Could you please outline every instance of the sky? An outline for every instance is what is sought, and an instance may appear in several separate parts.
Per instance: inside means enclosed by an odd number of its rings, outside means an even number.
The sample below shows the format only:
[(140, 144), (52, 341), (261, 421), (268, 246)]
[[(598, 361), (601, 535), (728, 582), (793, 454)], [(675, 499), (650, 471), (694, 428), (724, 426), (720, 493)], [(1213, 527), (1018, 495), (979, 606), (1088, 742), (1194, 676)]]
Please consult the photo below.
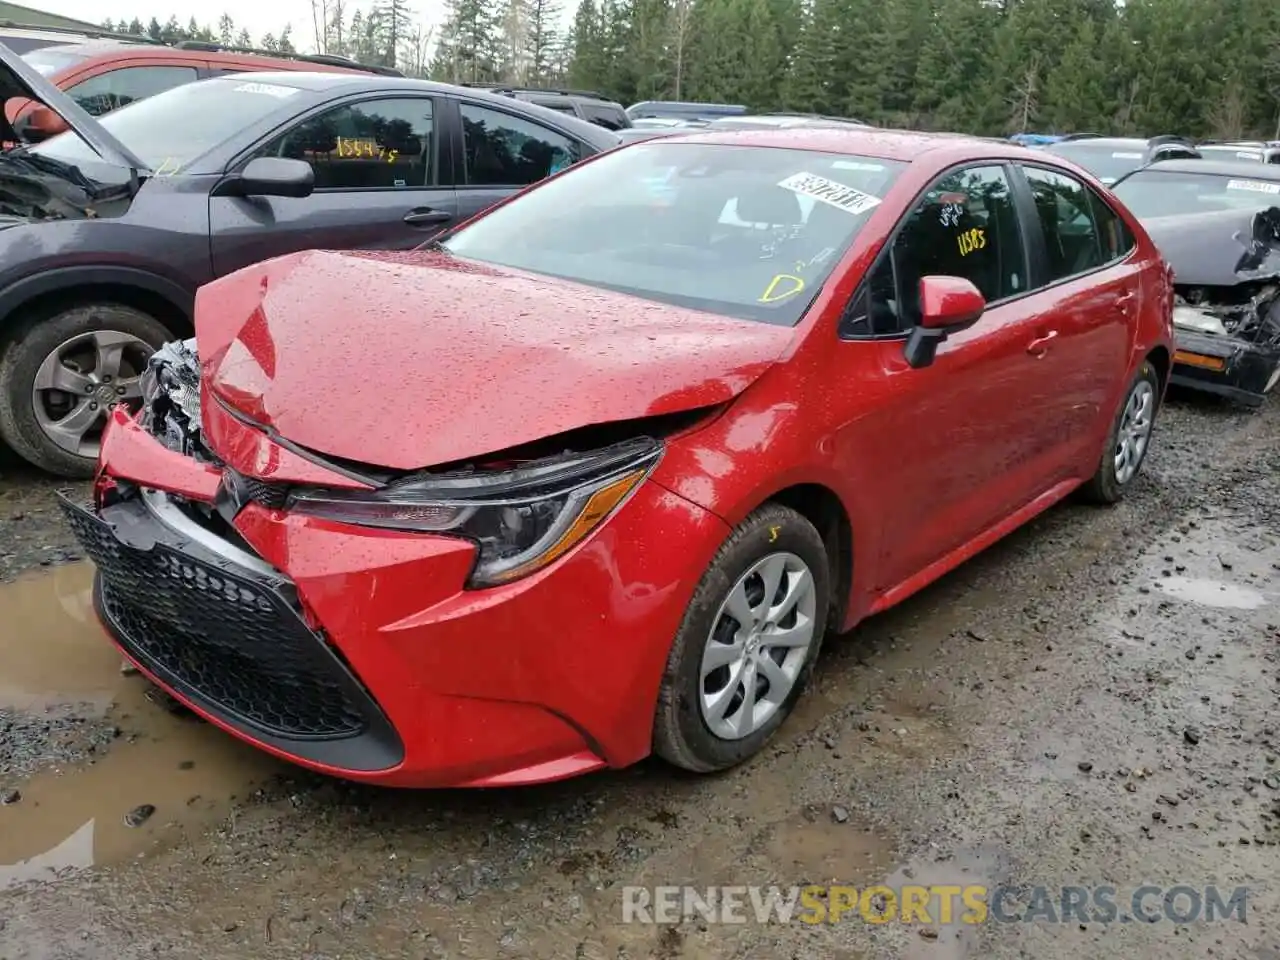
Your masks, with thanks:
[[(198, 23), (215, 26), (224, 11), (234, 19), (237, 28), (247, 27), (256, 42), (267, 32), (278, 35), (285, 25), (291, 23), (294, 43), (301, 51), (315, 48), (311, 0), (216, 0), (212, 3), (187, 0), (113, 0), (108, 5), (96, 0), (18, 0), (26, 5), (97, 24), (109, 16), (112, 20), (139, 18), (145, 23), (153, 16), (162, 22), (175, 15), (183, 25), (194, 15)], [(438, 24), (443, 14), (443, 0), (422, 0), (415, 5), (425, 26)], [(349, 10), (372, 7), (371, 0), (348, 0)]]

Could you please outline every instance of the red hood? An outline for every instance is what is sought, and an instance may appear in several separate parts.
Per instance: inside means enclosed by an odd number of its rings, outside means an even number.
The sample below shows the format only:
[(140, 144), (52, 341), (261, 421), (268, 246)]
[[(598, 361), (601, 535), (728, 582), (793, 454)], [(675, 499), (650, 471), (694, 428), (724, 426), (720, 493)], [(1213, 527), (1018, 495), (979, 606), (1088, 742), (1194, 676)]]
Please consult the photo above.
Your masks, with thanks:
[(330, 456), (405, 470), (477, 457), (588, 425), (688, 410), (729, 400), (757, 379), (788, 345), (795, 330), (673, 307), (556, 280), (456, 261), (442, 254), (306, 252), (247, 268), (203, 287), (196, 299), (196, 329), (205, 383), (218, 398), (291, 441)]

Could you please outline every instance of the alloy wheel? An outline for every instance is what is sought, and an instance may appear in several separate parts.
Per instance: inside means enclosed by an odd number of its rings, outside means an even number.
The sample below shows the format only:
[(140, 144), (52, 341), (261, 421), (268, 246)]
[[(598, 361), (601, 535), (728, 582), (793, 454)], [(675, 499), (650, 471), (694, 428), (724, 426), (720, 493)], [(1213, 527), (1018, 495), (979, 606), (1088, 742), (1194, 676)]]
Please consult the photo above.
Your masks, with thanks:
[(140, 376), (154, 347), (139, 338), (119, 331), (99, 330), (77, 335), (65, 341), (48, 355), (37, 370), (32, 389), (32, 401), (36, 420), (43, 433), (59, 448), (74, 455), (92, 459), (98, 456), (101, 431), (108, 409), (116, 403), (140, 400)]
[(1155, 395), (1152, 385), (1148, 380), (1142, 379), (1135, 384), (1127, 399), (1117, 435), (1114, 456), (1115, 481), (1121, 485), (1128, 483), (1137, 472), (1147, 448), (1154, 423)]
[(798, 555), (781, 551), (759, 559), (736, 581), (718, 610), (704, 648), (700, 673), (700, 707), (702, 718), (713, 734), (728, 741), (747, 737), (767, 723), (787, 700), (805, 663), (815, 632), (816, 590), (811, 569)]

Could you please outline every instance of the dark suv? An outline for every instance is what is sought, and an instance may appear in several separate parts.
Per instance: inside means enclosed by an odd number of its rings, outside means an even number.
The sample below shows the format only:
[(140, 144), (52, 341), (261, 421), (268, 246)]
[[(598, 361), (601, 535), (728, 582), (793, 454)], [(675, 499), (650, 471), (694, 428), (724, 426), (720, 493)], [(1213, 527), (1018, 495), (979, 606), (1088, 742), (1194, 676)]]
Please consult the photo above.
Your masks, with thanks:
[(1104, 137), (1092, 134), (1074, 134), (1042, 148), (1048, 152), (1060, 156), (1089, 171), (1103, 183), (1109, 185), (1133, 170), (1151, 163), (1169, 159), (1198, 159), (1201, 155), (1189, 139), (1175, 135), (1163, 135), (1147, 139), (1139, 138)]
[(34, 98), (59, 114), (73, 130), (0, 156), (0, 435), (22, 458), (68, 478), (92, 474), (104, 412), (110, 403), (137, 398), (140, 374), (155, 346), (189, 333), (196, 287), (246, 265), (292, 251), (313, 248), (408, 250), (525, 186), (619, 143), (617, 134), (573, 117), (483, 91), (403, 78), (353, 73), (262, 72), (184, 84), (94, 119), (18, 57), (0, 46), (0, 98)]
[(489, 84), (464, 84), (471, 87), (510, 97), (575, 116), (611, 130), (622, 130), (631, 127), (631, 119), (620, 103), (610, 100), (601, 94), (591, 91), (544, 88), (530, 88)]

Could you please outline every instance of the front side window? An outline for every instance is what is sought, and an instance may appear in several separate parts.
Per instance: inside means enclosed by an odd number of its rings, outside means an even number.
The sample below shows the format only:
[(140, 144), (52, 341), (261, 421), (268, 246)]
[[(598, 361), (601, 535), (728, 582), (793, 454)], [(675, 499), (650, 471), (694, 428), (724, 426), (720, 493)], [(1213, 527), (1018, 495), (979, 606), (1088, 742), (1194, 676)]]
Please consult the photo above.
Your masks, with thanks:
[(924, 276), (952, 276), (970, 280), (990, 303), (1026, 292), (1028, 286), (1026, 258), (1008, 178), (1002, 165), (983, 165), (953, 171), (933, 183), (902, 222), (893, 241), (878, 258), (867, 278), (865, 303), (848, 330), (855, 335), (894, 334), (920, 324), (919, 283)]
[(895, 161), (801, 150), (654, 140), (607, 153), (501, 206), (465, 227), (442, 244), (453, 255), (733, 317), (791, 326), (800, 320), (847, 249), (906, 165)]
[(433, 101), (428, 98), (389, 98), (339, 106), (302, 121), (255, 152), (254, 157), (270, 156), (308, 161), (315, 173), (315, 188), (336, 190), (420, 188), (435, 184)]
[(1077, 275), (1096, 268), (1113, 259), (1118, 240), (1108, 237), (1106, 253), (1096, 224), (1088, 190), (1080, 181), (1060, 173), (1027, 166), (1024, 171), (1034, 199), (1047, 256), (1050, 282)]
[(460, 106), (464, 130), (465, 182), (472, 186), (493, 186), (516, 187), (534, 183), (582, 159), (581, 147), (569, 138), (536, 123), (499, 111), (463, 102)]
[(181, 66), (155, 66), (122, 68), (97, 75), (67, 89), (67, 93), (91, 116), (101, 116), (135, 102), (184, 84), (193, 83), (197, 78), (196, 68)]
[(583, 109), (585, 118), (595, 124), (614, 131), (625, 129), (628, 125), (624, 114), (621, 110), (590, 104), (585, 104)]

